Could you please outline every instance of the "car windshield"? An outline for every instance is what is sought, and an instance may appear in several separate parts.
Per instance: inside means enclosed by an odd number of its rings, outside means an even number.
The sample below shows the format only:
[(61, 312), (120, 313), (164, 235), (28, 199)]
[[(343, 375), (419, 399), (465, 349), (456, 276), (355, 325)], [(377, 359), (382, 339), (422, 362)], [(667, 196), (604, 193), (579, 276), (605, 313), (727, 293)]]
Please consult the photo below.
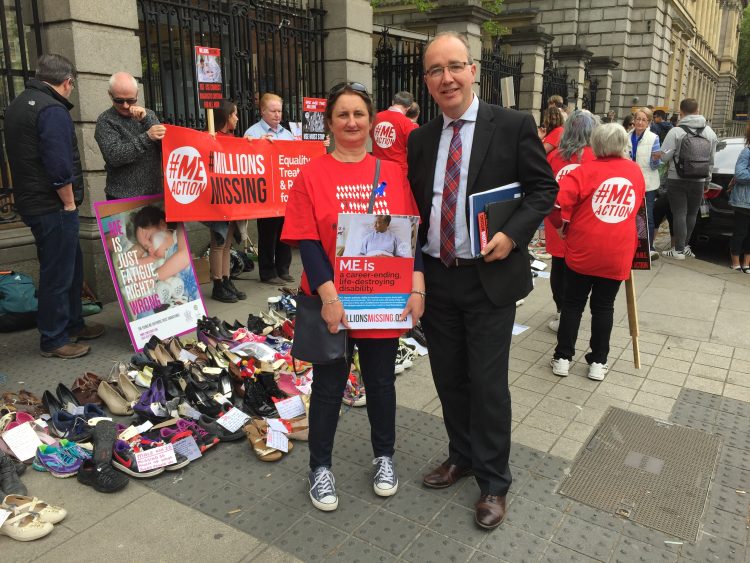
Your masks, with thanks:
[(740, 153), (744, 147), (744, 143), (735, 143), (724, 141), (720, 141), (717, 146), (714, 162), (715, 172), (725, 174), (734, 174), (735, 165)]

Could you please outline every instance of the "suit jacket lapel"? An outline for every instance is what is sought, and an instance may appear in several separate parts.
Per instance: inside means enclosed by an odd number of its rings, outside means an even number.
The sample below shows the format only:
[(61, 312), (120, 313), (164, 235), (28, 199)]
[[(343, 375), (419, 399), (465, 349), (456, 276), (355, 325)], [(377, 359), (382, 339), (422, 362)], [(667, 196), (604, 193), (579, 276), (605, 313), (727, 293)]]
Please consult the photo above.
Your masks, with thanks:
[(443, 116), (440, 114), (426, 125), (429, 130), (425, 137), (424, 158), (425, 156), (424, 165), (426, 180), (424, 185), (425, 191), (425, 202), (431, 204), (433, 195), (433, 188), (435, 173), (435, 167), (441, 134), (442, 134)]
[(474, 193), (473, 188), (487, 153), (496, 125), (493, 114), (488, 105), (484, 102), (480, 100), (472, 145), (472, 153), (470, 157), (469, 168), (467, 182), (467, 195)]

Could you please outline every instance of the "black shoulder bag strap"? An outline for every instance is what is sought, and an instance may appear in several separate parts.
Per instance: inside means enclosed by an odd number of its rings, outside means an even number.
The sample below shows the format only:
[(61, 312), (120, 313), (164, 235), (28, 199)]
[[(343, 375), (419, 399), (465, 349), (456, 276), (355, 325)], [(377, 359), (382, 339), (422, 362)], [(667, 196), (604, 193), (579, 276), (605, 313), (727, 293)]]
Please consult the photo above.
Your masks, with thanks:
[(379, 158), (376, 161), (374, 178), (368, 207), (367, 214), (372, 214), (374, 206), (376, 195), (376, 191), (378, 187), (379, 176), (380, 172), (381, 162)]

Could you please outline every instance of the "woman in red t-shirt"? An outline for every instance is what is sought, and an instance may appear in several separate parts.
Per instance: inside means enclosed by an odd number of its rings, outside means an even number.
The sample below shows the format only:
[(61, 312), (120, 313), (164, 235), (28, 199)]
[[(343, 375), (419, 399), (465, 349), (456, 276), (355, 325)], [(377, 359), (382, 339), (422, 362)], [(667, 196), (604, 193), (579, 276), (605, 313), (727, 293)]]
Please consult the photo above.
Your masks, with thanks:
[(550, 153), (554, 149), (558, 147), (563, 130), (565, 119), (560, 109), (556, 107), (550, 107), (545, 111), (543, 123), (546, 134), (542, 140), (546, 153)]
[[(344, 310), (333, 282), (333, 265), (335, 261), (338, 213), (367, 213), (377, 160), (365, 151), (374, 116), (374, 106), (364, 86), (357, 83), (343, 83), (331, 89), (325, 111), (325, 122), (335, 141), (333, 153), (315, 159), (301, 169), (290, 192), (282, 238), (285, 243), (299, 246), (304, 270), (301, 283), (302, 293), (320, 295), (323, 303), (321, 314), (332, 333), (338, 332), (339, 323), (347, 326)], [(379, 496), (391, 496), (398, 490), (398, 481), (393, 462), (395, 438), (395, 362), (400, 330), (350, 330), (348, 357), (332, 364), (313, 365), (313, 379), (309, 415), (310, 497), (315, 508), (326, 511), (335, 510), (339, 504), (331, 471), (334, 437), (354, 346), (357, 345), (361, 375), (365, 384), (375, 466), (373, 489)], [(376, 198), (375, 213), (385, 215), (419, 215), (409, 186), (399, 165), (395, 162), (381, 161), (379, 183), (386, 185), (384, 192)], [(403, 314), (410, 313), (415, 325), (423, 313), (425, 290), (423, 272), (415, 271), (412, 275), (412, 291)], [(420, 270), (421, 257), (418, 253), (415, 270)]]
[(597, 159), (581, 165), (561, 179), (557, 202), (560, 217), (552, 219), (553, 224), (558, 224), (565, 243), (565, 273), (564, 296), (556, 347), (551, 364), (553, 374), (567, 377), (570, 363), (575, 355), (575, 346), (582, 314), (590, 293), (591, 325), (590, 352), (584, 357), (589, 365), (588, 377), (593, 380), (602, 381), (609, 368), (607, 362), (615, 299), (622, 281), (628, 278), (638, 242), (636, 224), (636, 216), (645, 195), (645, 182), (639, 165), (624, 157), (628, 141), (627, 134), (620, 124), (611, 123), (598, 126), (592, 134), (591, 145)]
[[(595, 156), (590, 146), (590, 140), (592, 132), (599, 122), (598, 118), (586, 110), (575, 110), (565, 122), (559, 146), (548, 153), (547, 157), (558, 184), (563, 177), (583, 163), (594, 160)], [(557, 311), (555, 317), (548, 325), (552, 331), (557, 333), (562, 305), (564, 288), (565, 250), (565, 243), (557, 233), (548, 215), (544, 220), (546, 243), (546, 250), (552, 257), (550, 275), (550, 284)]]

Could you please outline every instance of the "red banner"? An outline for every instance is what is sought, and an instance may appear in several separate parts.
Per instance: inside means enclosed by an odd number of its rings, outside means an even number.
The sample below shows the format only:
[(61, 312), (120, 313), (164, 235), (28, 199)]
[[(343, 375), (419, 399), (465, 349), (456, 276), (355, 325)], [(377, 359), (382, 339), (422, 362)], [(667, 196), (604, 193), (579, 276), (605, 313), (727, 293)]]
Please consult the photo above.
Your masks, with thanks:
[(321, 142), (248, 140), (244, 138), (224, 136), (213, 137), (207, 133), (166, 124), (167, 132), (162, 142), (162, 155), (164, 174), (164, 195), (167, 220), (171, 222), (198, 221), (219, 221), (284, 216), (288, 193), (301, 167), (313, 158), (325, 154), (325, 149)]

